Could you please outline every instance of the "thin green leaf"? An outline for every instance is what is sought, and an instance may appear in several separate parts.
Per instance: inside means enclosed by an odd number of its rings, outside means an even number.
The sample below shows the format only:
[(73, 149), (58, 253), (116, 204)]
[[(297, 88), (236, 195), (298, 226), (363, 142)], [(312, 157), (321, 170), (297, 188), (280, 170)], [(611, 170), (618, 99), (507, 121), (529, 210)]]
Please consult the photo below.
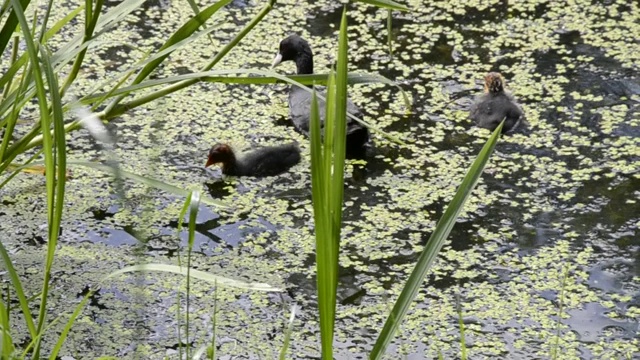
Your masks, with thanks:
[(418, 260), (416, 265), (386, 321), (383, 328), (378, 337), (370, 355), (370, 359), (380, 359), (399, 328), (399, 326), (416, 296), (427, 273), (454, 225), (460, 212), (469, 196), (475, 187), (496, 145), (504, 124), (504, 120), (493, 133), (484, 146), (468, 171), (451, 202), (436, 226)]
[[(339, 41), (336, 74), (335, 107), (334, 146), (333, 150), (334, 156), (334, 160), (330, 193), (334, 197), (330, 207), (332, 210), (332, 223), (335, 224), (333, 237), (334, 241), (334, 252), (333, 256), (336, 261), (336, 271), (338, 266), (337, 262), (338, 256), (340, 233), (340, 225), (342, 217), (342, 210), (344, 187), (344, 170), (346, 146), (347, 101), (348, 49), (347, 25), (346, 6), (343, 12), (339, 36)], [(337, 271), (336, 273), (336, 287), (337, 285)]]
[[(185, 197), (189, 196), (189, 191), (177, 187), (154, 179), (132, 173), (124, 170), (120, 170), (120, 175), (124, 177), (146, 185), (152, 187), (177, 195)], [(68, 161), (68, 165), (78, 165), (95, 169), (111, 174), (115, 174), (113, 167), (110, 166), (92, 162), (75, 160), (76, 161)], [(201, 201), (209, 205), (216, 206), (222, 208), (229, 208), (229, 205), (222, 202), (205, 196), (206, 197), (201, 197)]]
[(28, 301), (24, 293), (24, 289), (7, 251), (1, 240), (0, 242), (0, 257), (7, 272), (10, 280), (19, 302), (27, 328), (31, 337), (35, 337), (37, 333), (35, 325), (33, 321), (33, 317), (30, 310)]
[(321, 177), (323, 181), (320, 185), (323, 197), (324, 208), (319, 212), (320, 222), (315, 223), (316, 237), (316, 268), (318, 300), (318, 308), (320, 312), (320, 329), (323, 359), (332, 359), (336, 296), (335, 286), (337, 277), (337, 264), (334, 253), (333, 227), (336, 225), (331, 223), (332, 208), (331, 199), (331, 191), (333, 148), (332, 144), (335, 113), (334, 109), (335, 97), (335, 75), (331, 71), (327, 88), (327, 107), (324, 131), (323, 158), (324, 163), (321, 167)]
[[(226, 78), (221, 74), (238, 74), (243, 73), (260, 75), (264, 78), (258, 77), (243, 77), (234, 79), (242, 79), (240, 83), (255, 81), (256, 84), (267, 83), (283, 82), (298, 86), (310, 92), (312, 90), (293, 79), (298, 79), (298, 76), (284, 76), (274, 72), (249, 69), (236, 69), (234, 70), (220, 70), (189, 74), (176, 76), (164, 79), (146, 81), (140, 84), (135, 85), (117, 90), (110, 95), (117, 95), (149, 87), (170, 83), (181, 84), (185, 82), (210, 81), (218, 80)], [(145, 103), (152, 100), (139, 98), (124, 104), (120, 104), (113, 109), (108, 113), (102, 113), (100, 118), (108, 120)], [(360, 119), (348, 113), (349, 118), (399, 144), (404, 145), (405, 143), (399, 139), (387, 133), (376, 127), (366, 123)], [(373, 75), (364, 75), (358, 74), (353, 77), (362, 83), (367, 82), (373, 82), (392, 83), (391, 81), (382, 77)], [(316, 81), (320, 83), (326, 81), (326, 75), (316, 75), (312, 76), (299, 76), (306, 82), (313, 83)], [(29, 149), (42, 143), (42, 136), (34, 136), (29, 138), (29, 142), (24, 149)], [(97, 94), (83, 99), (82, 104), (90, 104), (96, 99), (102, 98), (107, 94)], [(69, 132), (77, 129), (81, 126), (77, 120), (65, 126), (66, 131)], [(157, 91), (165, 92), (164, 96), (183, 87), (174, 88), (169, 86)], [(409, 104), (406, 94), (398, 87), (402, 92), (406, 104)], [(265, 80), (264, 77), (267, 77), (274, 78)], [(320, 79), (321, 76), (325, 76), (324, 80)], [(323, 98), (318, 96), (319, 99), (326, 100)]]
[[(194, 278), (223, 286), (249, 290), (269, 292), (281, 292), (285, 289), (274, 287), (268, 284), (262, 283), (250, 283), (232, 279), (193, 269), (189, 275)], [(110, 279), (119, 275), (131, 272), (148, 271), (157, 271), (178, 274), (186, 276), (187, 270), (183, 267), (165, 264), (153, 264), (143, 264), (126, 267), (116, 271), (104, 278), (104, 280)]]
[(367, 4), (376, 6), (382, 8), (401, 11), (407, 11), (411, 10), (407, 7), (401, 4), (391, 0), (354, 0), (357, 2), (365, 3)]
[[(239, 84), (266, 84), (287, 83), (295, 85), (325, 85), (329, 74), (298, 75), (284, 76), (274, 72), (255, 69), (226, 69), (178, 75), (159, 79), (148, 80), (134, 85), (121, 88), (111, 93), (111, 96), (131, 94), (136, 91), (152, 87), (177, 83), (189, 80), (194, 80), (216, 83)], [(352, 73), (348, 75), (348, 84), (358, 84), (381, 83), (398, 87), (398, 86), (390, 80), (380, 75), (356, 73)], [(107, 95), (106, 93), (99, 93), (87, 96), (82, 99), (82, 103), (91, 103), (93, 100), (101, 98)], [(259, 75), (261, 76), (228, 76), (237, 74)]]

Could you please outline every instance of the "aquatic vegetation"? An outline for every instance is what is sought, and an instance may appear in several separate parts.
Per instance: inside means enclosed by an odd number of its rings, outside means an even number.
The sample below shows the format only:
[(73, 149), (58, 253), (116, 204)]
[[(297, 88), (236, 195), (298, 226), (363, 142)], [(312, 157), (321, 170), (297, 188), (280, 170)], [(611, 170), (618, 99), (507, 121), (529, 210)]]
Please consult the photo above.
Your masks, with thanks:
[[(412, 99), (412, 112), (408, 115), (398, 90), (382, 83), (349, 86), (348, 95), (376, 126), (405, 142), (403, 147), (372, 130), (377, 152), (365, 162), (346, 160), (342, 235), (334, 343), (337, 358), (366, 355), (435, 225), (489, 132), (474, 128), (467, 117), (471, 97), (483, 87), (479, 80), (489, 70), (503, 73), (526, 112), (531, 132), (503, 138), (433, 267), (389, 350), (390, 359), (406, 355), (452, 358), (461, 353), (456, 298), (459, 293), (469, 358), (548, 358), (557, 345), (558, 358), (630, 358), (637, 351), (638, 273), (632, 257), (637, 247), (638, 189), (638, 80), (638, 5), (629, 1), (564, 3), (548, 1), (460, 1), (440, 2), (406, 1), (411, 13), (392, 12), (393, 57), (388, 54), (388, 13), (357, 3), (350, 8), (350, 69), (383, 75), (397, 81)], [(287, 93), (283, 85), (198, 83), (116, 116), (106, 125), (119, 139), (113, 150), (125, 171), (205, 194), (234, 206), (233, 212), (201, 204), (194, 239), (192, 267), (202, 271), (288, 288), (284, 306), (280, 296), (229, 289), (217, 290), (216, 355), (279, 357), (292, 301), (301, 306), (292, 325), (288, 357), (318, 356), (313, 229), (308, 140), (287, 126)], [(140, 254), (170, 264), (188, 239), (174, 237), (184, 198), (134, 181), (125, 181), (126, 201), (119, 200), (109, 174), (87, 167), (71, 165), (74, 178), (67, 181), (61, 232), (53, 264), (49, 320), (62, 313), (65, 321), (86, 293), (85, 286), (118, 268), (138, 263)], [(60, 354), (73, 354), (80, 348), (87, 357), (103, 356), (160, 358), (176, 356), (176, 277), (162, 272), (115, 279), (94, 295), (76, 321)], [(148, 52), (152, 53), (194, 14), (185, 2), (144, 2), (146, 7), (120, 19), (122, 25), (103, 32), (101, 46), (91, 47), (68, 95), (84, 95), (117, 73), (129, 70)], [(317, 72), (327, 72), (333, 63), (341, 5), (334, 1), (294, 2), (280, 2), (216, 65), (216, 69), (269, 68), (277, 42), (294, 31), (313, 42)], [(48, 239), (45, 177), (19, 171), (0, 191), (1, 236), (22, 279), (27, 298), (41, 291), (44, 248)], [(275, 178), (214, 180), (200, 165), (211, 144), (231, 138), (237, 148), (297, 141), (303, 153), (299, 170)], [(232, 1), (195, 33), (201, 35), (186, 47), (177, 49), (152, 74), (159, 79), (199, 70), (262, 9), (263, 2)], [(191, 334), (204, 334), (196, 346), (210, 340), (214, 294), (209, 284), (194, 282), (191, 287)], [(66, 134), (68, 160), (104, 160), (106, 156), (84, 129)], [(72, 22), (47, 42), (53, 52), (84, 30), (81, 22)], [(29, 102), (15, 123), (18, 135), (26, 134), (40, 117)], [(14, 344), (28, 337), (28, 326), (17, 319), (14, 302), (11, 321)], [(50, 25), (77, 10), (52, 8)], [(565, 277), (563, 308), (559, 318), (559, 296)], [(44, 336), (44, 348), (52, 348), (57, 338)], [(59, 321), (49, 330), (51, 335), (65, 328)], [(294, 73), (294, 67), (283, 63), (281, 73)], [(139, 89), (139, 95), (154, 93), (155, 87)]]

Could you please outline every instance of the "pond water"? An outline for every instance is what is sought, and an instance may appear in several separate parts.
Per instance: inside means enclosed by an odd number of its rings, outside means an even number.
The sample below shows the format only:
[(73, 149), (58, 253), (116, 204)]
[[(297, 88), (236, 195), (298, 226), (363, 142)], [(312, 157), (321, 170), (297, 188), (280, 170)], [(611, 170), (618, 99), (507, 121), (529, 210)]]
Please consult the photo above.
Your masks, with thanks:
[[(556, 345), (559, 359), (630, 359), (640, 356), (638, 319), (640, 315), (640, 51), (640, 4), (626, 1), (471, 1), (436, 2), (408, 1), (411, 13), (393, 12), (393, 57), (388, 54), (385, 11), (362, 5), (349, 6), (350, 71), (378, 73), (398, 82), (411, 98), (411, 109), (407, 109), (397, 88), (380, 85), (350, 86), (350, 97), (366, 114), (365, 120), (406, 142), (404, 147), (374, 133), (375, 148), (365, 161), (350, 161), (346, 168), (344, 221), (335, 345), (337, 359), (365, 359), (428, 237), (490, 132), (474, 127), (467, 117), (472, 98), (482, 91), (482, 77), (491, 70), (503, 73), (509, 89), (522, 103), (529, 125), (500, 140), (492, 159), (388, 352), (388, 359), (460, 358), (457, 306), (461, 307), (469, 356), (473, 359), (547, 359)], [(125, 169), (189, 189), (196, 189), (233, 206), (229, 211), (202, 204), (199, 211), (193, 267), (240, 280), (263, 282), (287, 288), (285, 295), (220, 289), (217, 337), (219, 359), (273, 359), (279, 353), (290, 306), (296, 303), (301, 309), (294, 324), (290, 352), (292, 358), (319, 358), (308, 140), (287, 123), (287, 86), (247, 86), (202, 83), (130, 112), (108, 124), (119, 141), (115, 152)], [(119, 268), (141, 262), (176, 263), (187, 235), (175, 236), (183, 199), (129, 181), (126, 185), (126, 201), (119, 200), (110, 177), (86, 168), (74, 167), (52, 283), (51, 317), (74, 306), (89, 287)], [(154, 273), (125, 277), (104, 284), (73, 329), (62, 354), (78, 359), (106, 355), (122, 358), (176, 358), (176, 277)], [(337, 1), (293, 1), (280, 1), (257, 28), (220, 64), (220, 68), (268, 68), (282, 38), (294, 31), (308, 39), (314, 50), (316, 72), (326, 72), (334, 60), (341, 7)], [(109, 34), (99, 48), (90, 51), (90, 66), (81, 74), (86, 80), (71, 91), (81, 95), (97, 81), (134, 63), (146, 50), (156, 48), (192, 14), (186, 1), (150, 1)], [(32, 295), (37, 293), (45, 250), (46, 218), (43, 177), (23, 173), (1, 191), (2, 239)], [(210, 145), (225, 140), (239, 148), (293, 141), (300, 143), (304, 159), (288, 173), (265, 179), (223, 177), (219, 168), (203, 168)], [(263, 3), (235, 1), (209, 23), (220, 23), (220, 29), (170, 58), (157, 77), (197, 70), (258, 12)], [(194, 347), (210, 340), (214, 293), (210, 283), (193, 284), (192, 319)], [(107, 157), (83, 129), (69, 135), (70, 159), (103, 160)], [(280, 65), (278, 72), (294, 73), (293, 63)], [(24, 327), (17, 315), (12, 323)]]

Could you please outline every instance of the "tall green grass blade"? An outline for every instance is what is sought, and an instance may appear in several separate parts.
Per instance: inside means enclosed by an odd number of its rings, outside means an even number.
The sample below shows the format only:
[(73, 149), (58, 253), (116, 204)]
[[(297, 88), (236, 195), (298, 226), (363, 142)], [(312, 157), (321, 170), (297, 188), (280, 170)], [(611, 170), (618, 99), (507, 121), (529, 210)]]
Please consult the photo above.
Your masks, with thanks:
[(383, 328), (378, 337), (370, 355), (370, 359), (380, 359), (397, 331), (412, 302), (415, 298), (428, 271), (449, 234), (455, 223), (458, 215), (478, 181), (497, 143), (503, 127), (504, 120), (493, 133), (484, 146), (468, 171), (452, 200), (436, 226), (418, 260), (416, 265), (386, 321)]
[[(336, 90), (335, 83), (335, 74), (333, 70), (329, 73), (329, 77), (326, 90), (325, 115), (324, 129), (321, 131), (324, 137), (323, 140), (323, 158), (324, 162), (323, 167), (324, 180), (323, 187), (323, 193), (325, 197), (325, 202), (328, 206), (329, 212), (331, 211), (331, 180), (333, 155), (334, 148), (335, 122), (335, 94)], [(328, 217), (326, 221), (330, 220), (330, 213)]]
[(333, 331), (334, 331), (336, 295), (337, 263), (334, 257), (334, 225), (331, 221), (333, 209), (331, 187), (332, 176), (333, 144), (335, 117), (335, 111), (333, 111), (333, 105), (335, 101), (335, 74), (331, 71), (327, 87), (326, 115), (325, 120), (323, 146), (323, 163), (321, 167), (321, 175), (320, 194), (323, 198), (322, 202), (325, 207), (321, 213), (321, 222), (315, 223), (316, 235), (316, 263), (318, 302), (320, 317), (322, 352), (322, 359), (332, 359)]
[[(337, 62), (335, 98), (335, 124), (334, 129), (335, 135), (333, 149), (334, 162), (330, 193), (333, 198), (330, 207), (332, 210), (332, 223), (335, 225), (333, 229), (334, 249), (333, 257), (336, 261), (335, 267), (337, 271), (338, 265), (337, 262), (340, 236), (344, 187), (344, 170), (346, 146), (347, 101), (348, 51), (347, 24), (346, 6), (343, 10), (340, 29)], [(336, 287), (337, 285), (337, 272), (336, 273)]]
[(49, 356), (49, 360), (56, 360), (58, 354), (60, 350), (64, 344), (71, 329), (77, 318), (85, 306), (90, 297), (94, 294), (95, 290), (90, 290), (84, 297), (82, 301), (75, 307), (74, 311), (65, 325), (62, 332), (59, 336), (57, 341)]
[(407, 7), (401, 4), (394, 1), (388, 0), (356, 0), (354, 1), (373, 5), (382, 8), (401, 11), (408, 11), (411, 10)]
[[(49, 174), (56, 174), (53, 180), (54, 190), (53, 196), (49, 195), (47, 203), (53, 203), (49, 220), (49, 236), (47, 244), (47, 255), (45, 265), (45, 270), (43, 276), (43, 285), (38, 323), (38, 333), (41, 329), (45, 322), (50, 279), (51, 279), (51, 270), (55, 257), (55, 253), (60, 230), (64, 207), (64, 199), (66, 180), (66, 142), (61, 98), (58, 85), (57, 77), (50, 62), (50, 57), (45, 48), (41, 46), (40, 53), (44, 72), (51, 99), (51, 106), (53, 129), (52, 157), (54, 157), (53, 167), (47, 167), (47, 182), (49, 182)], [(34, 352), (34, 358), (38, 358), (40, 347), (37, 343)], [(47, 150), (45, 146), (45, 159)], [(48, 127), (43, 126), (43, 129), (48, 129)]]
[[(250, 283), (232, 279), (217, 275), (212, 274), (193, 269), (190, 272), (190, 276), (194, 278), (223, 286), (255, 291), (272, 292), (282, 292), (284, 289), (271, 286), (271, 285), (263, 283)], [(110, 274), (104, 278), (106, 280), (125, 273), (134, 272), (141, 272), (156, 271), (178, 274), (186, 276), (188, 271), (182, 267), (174, 265), (149, 263), (151, 264), (142, 264), (125, 267)]]
[(285, 333), (285, 335), (283, 345), (280, 352), (279, 357), (280, 360), (285, 360), (286, 354), (287, 351), (290, 345), (290, 340), (293, 329), (293, 324), (295, 319), (296, 311), (297, 309), (295, 305), (291, 307), (291, 312)]
[[(125, 178), (127, 178), (146, 185), (152, 187), (165, 191), (169, 193), (185, 197), (189, 196), (189, 191), (177, 187), (151, 178), (135, 174), (124, 170), (120, 170), (120, 175)], [(77, 161), (68, 161), (68, 165), (77, 165), (92, 168), (104, 172), (115, 175), (115, 171), (112, 166), (86, 161)], [(206, 197), (201, 197), (201, 201), (206, 204), (223, 208), (230, 208), (229, 204), (204, 196)]]
[(312, 196), (314, 211), (314, 218), (316, 225), (316, 239), (322, 235), (318, 234), (326, 229), (322, 226), (321, 228), (318, 224), (323, 224), (326, 218), (325, 212), (327, 211), (326, 193), (325, 184), (327, 181), (326, 172), (323, 171), (324, 159), (322, 136), (320, 125), (318, 105), (315, 89), (312, 94), (310, 113), (310, 144), (312, 184)]
[(348, 76), (346, 7), (342, 16), (339, 40), (337, 74), (332, 71), (328, 76), (326, 102), (326, 116), (323, 135), (320, 124), (316, 94), (313, 90), (310, 125), (312, 172), (312, 187), (316, 242), (316, 255), (318, 303), (320, 319), (322, 359), (333, 359), (333, 340), (335, 321), (336, 295), (339, 263), (340, 230), (341, 226), (345, 153), (346, 147), (347, 90)]
[[(40, 334), (43, 328), (47, 311), (47, 301), (51, 267), (57, 241), (62, 211), (63, 197), (56, 199), (56, 195), (64, 195), (64, 175), (66, 170), (64, 161), (66, 157), (64, 131), (62, 120), (61, 106), (55, 74), (52, 74), (48, 57), (43, 50), (39, 59), (38, 50), (33, 40), (21, 3), (17, 0), (12, 0), (13, 12), (17, 17), (23, 32), (24, 38), (31, 63), (36, 65), (32, 69), (37, 91), (41, 122), (43, 131), (43, 142), (46, 170), (46, 181), (48, 230), (48, 249), (43, 274), (43, 285), (36, 334)], [(54, 128), (53, 135), (49, 132), (52, 122), (49, 111), (49, 103), (47, 99), (47, 95), (39, 65), (42, 60), (46, 74), (48, 88), (51, 89), (51, 104), (53, 112), (53, 122)], [(35, 345), (33, 352), (33, 358), (39, 358), (40, 346), (39, 339)], [(57, 165), (62, 169), (62, 179), (58, 178), (56, 184), (56, 169)]]

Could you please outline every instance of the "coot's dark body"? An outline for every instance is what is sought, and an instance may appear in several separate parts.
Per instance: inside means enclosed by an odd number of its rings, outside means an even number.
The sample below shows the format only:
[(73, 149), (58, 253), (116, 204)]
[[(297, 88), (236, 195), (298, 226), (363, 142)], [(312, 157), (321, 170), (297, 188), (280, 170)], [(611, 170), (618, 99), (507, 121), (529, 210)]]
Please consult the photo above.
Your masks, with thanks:
[(504, 81), (502, 77), (499, 73), (490, 73), (485, 76), (485, 93), (477, 97), (470, 110), (470, 118), (479, 126), (493, 131), (505, 118), (505, 122), (502, 132), (505, 133), (516, 129), (524, 120), (524, 114), (522, 109), (517, 103), (514, 98), (509, 92), (504, 90)]
[[(297, 35), (292, 35), (281, 41), (278, 54), (274, 60), (273, 66), (277, 66), (281, 61), (295, 61), (297, 69), (297, 74), (313, 74), (313, 55), (310, 47), (307, 41)], [(289, 114), (294, 127), (299, 131), (308, 136), (310, 123), (310, 113), (312, 94), (305, 90), (296, 86), (292, 86), (289, 95)], [(353, 153), (362, 149), (365, 144), (369, 141), (369, 134), (368, 129), (352, 119), (347, 118), (347, 152)], [(364, 117), (361, 112), (351, 101), (347, 101), (347, 111), (351, 114), (359, 118)], [(324, 101), (318, 99), (318, 105), (321, 127), (324, 126), (326, 106)], [(325, 97), (326, 93), (320, 92), (318, 95)]]
[(285, 145), (259, 148), (245, 153), (237, 157), (229, 145), (225, 144), (218, 144), (213, 146), (210, 151), (206, 165), (206, 167), (216, 163), (222, 163), (222, 170), (223, 174), (235, 176), (246, 176), (261, 177), (278, 175), (286, 171), (300, 161), (300, 151), (295, 143)]

